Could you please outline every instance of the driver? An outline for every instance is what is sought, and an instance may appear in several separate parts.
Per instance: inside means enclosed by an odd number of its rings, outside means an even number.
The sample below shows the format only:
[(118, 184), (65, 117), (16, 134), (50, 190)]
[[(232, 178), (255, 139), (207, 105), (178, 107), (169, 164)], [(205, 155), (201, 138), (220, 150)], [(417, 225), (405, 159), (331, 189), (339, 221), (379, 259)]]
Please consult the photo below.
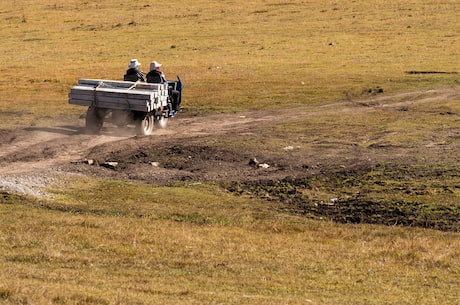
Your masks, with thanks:
[[(150, 65), (150, 71), (147, 73), (146, 78), (148, 83), (166, 83), (168, 82), (166, 78), (164, 73), (160, 70), (161, 64), (156, 61), (152, 61)], [(178, 111), (180, 110), (179, 99), (179, 91), (175, 90), (172, 90), (170, 87), (169, 92), (169, 93), (171, 97), (172, 105), (172, 110), (170, 114), (172, 116)]]

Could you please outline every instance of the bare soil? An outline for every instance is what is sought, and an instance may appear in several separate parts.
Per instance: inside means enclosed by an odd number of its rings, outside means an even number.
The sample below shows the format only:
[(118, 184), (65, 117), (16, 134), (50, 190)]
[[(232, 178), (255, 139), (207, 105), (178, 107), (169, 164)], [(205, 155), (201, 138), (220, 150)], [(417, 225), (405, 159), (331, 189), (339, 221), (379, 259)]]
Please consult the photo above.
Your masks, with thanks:
[[(445, 210), (446, 218), (440, 222), (425, 220), (423, 225), (413, 214), (421, 207), (415, 207), (399, 212), (390, 207), (391, 215), (374, 217), (383, 204), (378, 202), (361, 202), (355, 197), (350, 200), (342, 200), (340, 205), (333, 203), (319, 206), (299, 195), (299, 189), (308, 187), (308, 179), (321, 176), (335, 180), (349, 176), (358, 179), (363, 173), (387, 160), (399, 166), (408, 166), (420, 161), (415, 157), (421, 153), (427, 165), (450, 164), (454, 171), (448, 171), (451, 179), (458, 167), (458, 141), (453, 141), (449, 144), (426, 147), (407, 147), (381, 146), (362, 148), (347, 142), (330, 145), (312, 145), (310, 149), (290, 154), (263, 154), (259, 151), (241, 151), (216, 145), (217, 138), (246, 135), (253, 140), (258, 138), (255, 130), (278, 123), (321, 115), (339, 115), (353, 111), (365, 112), (381, 108), (404, 109), (414, 104), (429, 103), (459, 97), (459, 86), (426, 91), (409, 92), (395, 96), (380, 94), (368, 96), (360, 101), (344, 101), (319, 107), (306, 106), (301, 108), (272, 111), (257, 111), (197, 116), (188, 115), (187, 108), (168, 122), (167, 128), (156, 130), (152, 136), (144, 137), (136, 136), (132, 128), (122, 129), (106, 124), (99, 135), (85, 134), (83, 120), (65, 123), (57, 128), (30, 127), (13, 130), (0, 130), (0, 188), (7, 192), (16, 192), (42, 196), (49, 183), (63, 175), (74, 174), (142, 181), (159, 185), (167, 185), (182, 181), (210, 181), (218, 183), (237, 194), (250, 194), (279, 202), (283, 209), (314, 217), (326, 217), (339, 221), (415, 225), (458, 231), (459, 210), (454, 208)], [(459, 139), (460, 133), (459, 129), (446, 131), (446, 137)], [(254, 158), (269, 165), (267, 168), (250, 161)], [(104, 166), (106, 162), (117, 162), (117, 167)], [(361, 207), (358, 216), (352, 207)], [(419, 175), (435, 175), (431, 171)], [(275, 186), (266, 191), (267, 185)], [(448, 114), (460, 116), (457, 112)]]

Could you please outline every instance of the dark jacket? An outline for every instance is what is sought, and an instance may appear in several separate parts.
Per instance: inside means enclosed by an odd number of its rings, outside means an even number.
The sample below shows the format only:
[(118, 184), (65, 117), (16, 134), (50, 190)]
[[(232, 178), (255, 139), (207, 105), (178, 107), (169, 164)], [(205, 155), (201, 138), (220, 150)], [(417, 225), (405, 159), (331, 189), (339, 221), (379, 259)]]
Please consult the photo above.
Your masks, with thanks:
[(166, 83), (167, 81), (164, 75), (161, 71), (157, 70), (152, 70), (147, 74), (146, 78), (148, 83)]
[(125, 75), (124, 76), (124, 81), (133, 81), (131, 82), (141, 81), (145, 82), (146, 80), (145, 74), (141, 70), (133, 68), (131, 68), (127, 70)]

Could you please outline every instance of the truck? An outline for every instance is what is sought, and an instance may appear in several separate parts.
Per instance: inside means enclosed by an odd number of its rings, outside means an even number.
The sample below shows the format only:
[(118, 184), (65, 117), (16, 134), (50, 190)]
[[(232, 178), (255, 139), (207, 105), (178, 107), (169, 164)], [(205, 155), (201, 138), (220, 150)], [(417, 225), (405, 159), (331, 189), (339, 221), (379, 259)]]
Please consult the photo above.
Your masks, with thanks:
[[(156, 128), (165, 128), (169, 119), (175, 115), (175, 109), (173, 109), (173, 104), (180, 105), (182, 97), (182, 91), (183, 85), (179, 75), (176, 81), (169, 81), (166, 83), (152, 83), (109, 80), (97, 79), (79, 79), (77, 84), (71, 88), (69, 95), (69, 104), (85, 106), (88, 107), (86, 112), (85, 121), (86, 132), (93, 134), (98, 134), (102, 129), (104, 122), (110, 122), (119, 127), (135, 125), (137, 135), (151, 135)], [(174, 101), (172, 92), (176, 92), (175, 97), (178, 100)]]

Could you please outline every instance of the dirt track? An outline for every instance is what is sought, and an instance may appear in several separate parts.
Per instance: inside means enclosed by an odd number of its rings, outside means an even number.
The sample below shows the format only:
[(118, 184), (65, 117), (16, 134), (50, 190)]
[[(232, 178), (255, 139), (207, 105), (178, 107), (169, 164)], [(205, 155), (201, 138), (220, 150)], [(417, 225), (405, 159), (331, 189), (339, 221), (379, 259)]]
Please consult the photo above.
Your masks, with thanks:
[[(105, 127), (100, 135), (89, 135), (84, 133), (82, 120), (77, 124), (48, 128), (31, 127), (15, 130), (0, 130), (0, 188), (37, 195), (41, 195), (41, 188), (61, 173), (72, 173), (108, 176), (165, 183), (181, 179), (227, 180), (234, 181), (249, 179), (294, 176), (300, 169), (284, 167), (265, 171), (263, 175), (257, 174), (247, 164), (249, 155), (243, 153), (227, 152), (206, 151), (203, 147), (199, 150), (193, 148), (194, 143), (200, 143), (200, 138), (217, 135), (251, 133), (254, 128), (278, 122), (324, 114), (340, 115), (340, 113), (373, 111), (376, 107), (395, 108), (459, 97), (460, 86), (427, 91), (409, 92), (395, 96), (380, 95), (370, 96), (359, 102), (345, 101), (316, 108), (310, 106), (294, 109), (286, 109), (281, 112), (259, 111), (231, 114), (221, 114), (197, 117), (187, 116), (186, 111), (170, 121), (166, 129), (155, 130), (153, 137), (136, 137), (132, 129), (122, 131), (112, 126)], [(153, 168), (139, 153), (151, 146), (170, 154), (175, 152), (171, 150), (172, 146), (178, 155), (203, 154), (220, 155), (218, 162), (213, 162), (207, 157), (198, 158), (196, 163), (187, 166), (169, 163), (166, 167)], [(112, 158), (125, 158), (130, 160), (129, 165), (123, 171), (109, 170), (99, 167), (86, 165), (81, 161), (92, 157), (100, 162)], [(312, 162), (311, 155), (307, 154), (308, 162)], [(296, 160), (297, 164), (302, 164), (302, 160)], [(166, 159), (161, 159), (162, 163), (167, 163)], [(367, 106), (356, 106), (360, 104)]]

